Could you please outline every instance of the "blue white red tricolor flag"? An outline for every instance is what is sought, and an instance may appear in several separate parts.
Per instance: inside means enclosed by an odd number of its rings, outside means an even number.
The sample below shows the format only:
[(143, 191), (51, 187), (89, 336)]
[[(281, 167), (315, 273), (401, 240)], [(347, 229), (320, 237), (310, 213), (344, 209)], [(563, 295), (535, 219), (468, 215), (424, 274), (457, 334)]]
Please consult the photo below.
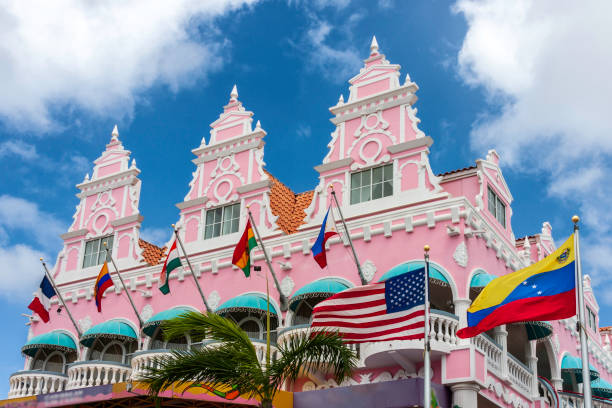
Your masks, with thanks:
[(347, 343), (354, 343), (399, 340), (411, 340), (424, 338), (425, 285), (425, 268), (402, 274), (377, 283), (351, 288), (341, 292), (318, 304), (313, 311), (313, 320), (310, 327), (325, 331), (337, 331)]
[(37, 291), (33, 300), (28, 306), (28, 308), (38, 315), (46, 324), (49, 320), (50, 299), (57, 294), (56, 293), (51, 283), (46, 275), (45, 275)]
[(331, 211), (331, 207), (330, 205), (324, 219), (318, 236), (316, 241), (311, 249), (314, 258), (321, 268), (325, 268), (327, 265), (326, 252), (325, 245), (328, 239), (333, 236), (338, 234), (336, 228), (335, 220)]

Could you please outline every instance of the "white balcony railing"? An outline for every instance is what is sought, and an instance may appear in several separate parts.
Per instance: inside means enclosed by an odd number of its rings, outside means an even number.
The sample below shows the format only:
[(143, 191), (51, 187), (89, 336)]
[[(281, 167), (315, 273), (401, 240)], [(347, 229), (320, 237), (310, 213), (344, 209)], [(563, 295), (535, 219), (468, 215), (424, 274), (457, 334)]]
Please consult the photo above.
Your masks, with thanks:
[(54, 372), (36, 371), (20, 371), (12, 375), (9, 379), (9, 387), (8, 398), (16, 398), (62, 391), (65, 390), (68, 378), (66, 375)]
[[(430, 331), (429, 335), (430, 341), (435, 342), (442, 343), (443, 345), (452, 346), (457, 344), (458, 339), (456, 335), (459, 323), (459, 319), (456, 315), (438, 310), (431, 310), (430, 319)], [(434, 347), (433, 343), (431, 347)]]
[[(560, 408), (584, 408), (584, 398), (582, 394), (571, 393), (565, 392), (559, 392), (560, 402)], [(593, 396), (592, 403), (593, 408), (608, 408), (612, 407), (612, 401), (599, 398)]]
[(132, 380), (138, 380), (148, 369), (153, 368), (158, 366), (160, 358), (170, 355), (170, 351), (165, 349), (160, 349), (156, 350), (150, 350), (140, 351), (133, 354), (131, 364), (132, 369), (131, 376)]
[(503, 351), (501, 347), (485, 334), (481, 334), (472, 338), (472, 344), (486, 356), (487, 368), (499, 377), (502, 377), (502, 369)]
[(68, 376), (68, 383), (66, 389), (74, 389), (86, 387), (124, 382), (130, 379), (131, 371), (131, 366), (118, 363), (102, 361), (87, 361), (74, 363), (70, 365), (67, 372)]
[(532, 385), (534, 378), (532, 371), (510, 354), (508, 354), (508, 374), (511, 384), (515, 386), (519, 390), (526, 396), (531, 396), (532, 390)]

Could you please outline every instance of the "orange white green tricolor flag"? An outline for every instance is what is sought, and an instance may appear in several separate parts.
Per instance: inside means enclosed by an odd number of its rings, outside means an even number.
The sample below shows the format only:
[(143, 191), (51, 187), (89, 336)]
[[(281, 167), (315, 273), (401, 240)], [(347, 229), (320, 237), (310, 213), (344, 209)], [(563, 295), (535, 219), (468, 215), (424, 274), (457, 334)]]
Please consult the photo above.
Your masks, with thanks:
[(249, 219), (245, 228), (245, 230), (233, 253), (232, 264), (243, 270), (246, 277), (250, 277), (250, 251), (258, 245)]
[(172, 271), (177, 268), (182, 266), (179, 255), (177, 250), (176, 239), (172, 245), (168, 254), (160, 275), (159, 282), (159, 289), (164, 295), (170, 293), (169, 282), (169, 276)]

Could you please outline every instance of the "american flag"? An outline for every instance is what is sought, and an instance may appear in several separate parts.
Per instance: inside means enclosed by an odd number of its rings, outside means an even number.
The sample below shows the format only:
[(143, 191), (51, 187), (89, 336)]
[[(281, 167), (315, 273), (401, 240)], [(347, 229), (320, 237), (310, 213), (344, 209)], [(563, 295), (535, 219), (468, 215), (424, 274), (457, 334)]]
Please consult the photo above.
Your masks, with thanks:
[(347, 289), (319, 303), (313, 310), (313, 319), (311, 327), (327, 331), (338, 331), (347, 343), (354, 343), (397, 340), (411, 340), (424, 338), (424, 323), (425, 301), (424, 291), (425, 277), (425, 268), (421, 268), (386, 280), (387, 281)]

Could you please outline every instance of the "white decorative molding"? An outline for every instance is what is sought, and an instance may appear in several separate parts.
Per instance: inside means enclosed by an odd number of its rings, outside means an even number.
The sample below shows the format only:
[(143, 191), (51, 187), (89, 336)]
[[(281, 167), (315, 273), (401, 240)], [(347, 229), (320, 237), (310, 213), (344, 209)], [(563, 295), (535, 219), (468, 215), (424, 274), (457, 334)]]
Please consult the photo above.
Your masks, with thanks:
[(324, 158), (322, 162), (323, 163), (329, 163), (331, 159), (331, 156), (334, 150), (337, 139), (338, 139), (339, 131), (338, 126), (331, 134), (332, 138), (330, 142), (329, 142), (327, 146), (329, 150), (327, 154)]
[(220, 303), (221, 298), (218, 292), (219, 291), (213, 290), (208, 296), (207, 300), (209, 305), (211, 309), (216, 310)]
[(83, 318), (78, 320), (78, 324), (80, 329), (82, 333), (84, 333), (92, 327), (92, 320), (90, 316), (88, 315)]
[(281, 282), (280, 287), (282, 294), (287, 297), (291, 294), (295, 285), (294, 281), (291, 277), (287, 276), (288, 277), (283, 278)]
[(364, 264), (362, 266), (362, 272), (365, 279), (367, 283), (371, 282), (377, 270), (377, 269), (374, 263), (370, 260), (366, 260)]
[(529, 408), (529, 405), (523, 401), (520, 397), (510, 390), (505, 388), (501, 383), (496, 381), (492, 376), (488, 376), (486, 382), (487, 388), (494, 392), (497, 397), (502, 399), (508, 404), (516, 408)]
[(192, 174), (192, 179), (189, 184), (189, 190), (185, 197), (184, 196), (184, 201), (189, 201), (192, 194), (194, 190), (196, 181), (197, 181), (203, 166), (199, 165), (198, 165), (195, 170)]
[(418, 109), (409, 105), (406, 106), (406, 111), (410, 120), (411, 120), (413, 130), (414, 130), (416, 134), (416, 138), (421, 138), (425, 137), (425, 134), (418, 128), (418, 124), (422, 121), (416, 116)]
[(149, 320), (153, 315), (154, 309), (153, 311), (153, 307), (149, 304), (146, 304), (142, 309), (140, 313), (142, 319), (145, 321)]
[(330, 379), (318, 385), (311, 381), (308, 381), (302, 385), (302, 391), (310, 391), (355, 385), (364, 384), (368, 384), (399, 380), (404, 379), (415, 378), (417, 377), (416, 373), (408, 373), (404, 370), (400, 368), (393, 376), (389, 371), (384, 371), (379, 374), (372, 380), (372, 373), (362, 373), (358, 374), (358, 379), (352, 378), (345, 379), (340, 385), (334, 379)]
[(463, 241), (457, 245), (457, 246), (454, 252), (453, 257), (454, 261), (460, 266), (465, 268), (466, 266), (467, 268), (468, 260), (468, 252), (467, 247)]

